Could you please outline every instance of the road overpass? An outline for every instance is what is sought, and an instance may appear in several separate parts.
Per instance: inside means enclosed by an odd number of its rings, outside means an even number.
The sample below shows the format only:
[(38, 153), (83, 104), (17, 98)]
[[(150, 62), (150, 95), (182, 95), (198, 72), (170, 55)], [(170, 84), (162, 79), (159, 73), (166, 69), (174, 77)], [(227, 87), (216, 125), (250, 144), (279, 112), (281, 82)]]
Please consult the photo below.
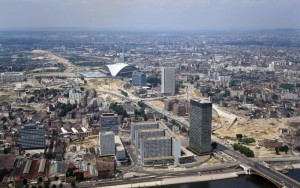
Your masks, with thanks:
[[(297, 181), (279, 172), (264, 166), (252, 159), (246, 157), (238, 152), (235, 151), (224, 145), (223, 142), (219, 142), (219, 140), (214, 140), (212, 136), (212, 140), (218, 143), (218, 146), (222, 151), (236, 159), (240, 164), (244, 164), (249, 166), (253, 172), (253, 174), (259, 175), (267, 179), (275, 184), (276, 186), (281, 187), (296, 188), (300, 187), (300, 183)], [(188, 122), (182, 118), (179, 117), (164, 110), (158, 108), (145, 101), (145, 104), (152, 108), (158, 112), (166, 116), (171, 119), (173, 119), (177, 121), (181, 124), (188, 129), (189, 129), (189, 122)], [(98, 90), (96, 91), (114, 95), (124, 99), (125, 100), (130, 101), (136, 103), (142, 100), (138, 99), (139, 98), (133, 99), (114, 92), (102, 90)]]

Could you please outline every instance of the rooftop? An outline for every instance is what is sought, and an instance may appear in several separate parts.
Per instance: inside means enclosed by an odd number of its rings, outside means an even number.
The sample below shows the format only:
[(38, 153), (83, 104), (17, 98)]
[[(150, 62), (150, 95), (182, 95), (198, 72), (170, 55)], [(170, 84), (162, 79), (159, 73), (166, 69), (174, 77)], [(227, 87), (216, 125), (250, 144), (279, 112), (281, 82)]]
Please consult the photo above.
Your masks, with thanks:
[(0, 157), (0, 169), (12, 169), (14, 166), (15, 160), (16, 162), (16, 157), (11, 155), (3, 155), (1, 156)]

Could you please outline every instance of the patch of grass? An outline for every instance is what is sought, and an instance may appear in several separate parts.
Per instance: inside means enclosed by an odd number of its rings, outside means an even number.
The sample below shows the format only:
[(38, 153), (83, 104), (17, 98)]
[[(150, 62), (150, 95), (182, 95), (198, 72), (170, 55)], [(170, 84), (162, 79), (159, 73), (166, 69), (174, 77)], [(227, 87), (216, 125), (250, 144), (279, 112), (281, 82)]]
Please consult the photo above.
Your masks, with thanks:
[(0, 102), (2, 103), (3, 102), (10, 101), (10, 95), (0, 95)]

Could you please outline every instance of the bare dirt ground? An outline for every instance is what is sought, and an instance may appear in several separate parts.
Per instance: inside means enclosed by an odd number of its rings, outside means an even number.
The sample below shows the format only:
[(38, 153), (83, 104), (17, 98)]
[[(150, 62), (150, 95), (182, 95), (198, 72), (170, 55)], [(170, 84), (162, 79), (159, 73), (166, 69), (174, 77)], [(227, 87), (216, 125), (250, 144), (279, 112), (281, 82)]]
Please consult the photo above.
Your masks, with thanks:
[[(270, 149), (263, 147), (259, 145), (259, 140), (266, 139), (274, 140), (276, 139), (280, 139), (279, 128), (287, 127), (287, 121), (293, 118), (282, 118), (280, 119), (260, 119), (244, 120), (239, 119), (237, 124), (234, 124), (232, 127), (228, 128), (228, 126), (223, 126), (219, 129), (215, 131), (216, 135), (222, 138), (228, 138), (227, 140), (230, 144), (237, 143), (235, 139), (237, 134), (242, 134), (247, 137), (255, 138), (256, 142), (245, 146), (252, 148), (251, 149), (255, 152), (255, 157), (272, 157), (277, 156), (274, 149)], [(292, 155), (289, 153), (287, 154), (281, 153), (281, 157), (282, 156)]]
[(0, 94), (0, 103), (5, 102), (7, 102), (12, 101), (12, 100), (16, 94), (15, 92), (5, 92), (1, 91)]
[(211, 157), (207, 162), (203, 163), (200, 165), (201, 167), (204, 166), (212, 166), (218, 164), (222, 164), (223, 162), (219, 160), (214, 157)]
[(159, 100), (156, 100), (152, 101), (148, 101), (155, 106), (160, 107), (158, 108), (164, 109), (164, 102), (163, 102)]
[(114, 91), (116, 92), (119, 90), (117, 89), (122, 89), (124, 88), (124, 84), (121, 80), (117, 80), (106, 78), (98, 78), (94, 79), (86, 79), (88, 80), (87, 87), (98, 89), (110, 91)]
[[(259, 141), (263, 139), (267, 139), (274, 140), (276, 139), (281, 140), (279, 133), (279, 128), (287, 127), (287, 121), (293, 118), (269, 119), (250, 119), (246, 117), (242, 114), (239, 115), (240, 111), (234, 113), (238, 117), (237, 122), (231, 126), (230, 125), (229, 121), (219, 116), (213, 110), (212, 124), (212, 128), (217, 136), (224, 139), (225, 137), (230, 144), (237, 143), (236, 138), (236, 134), (243, 134), (244, 136), (254, 138), (257, 142), (245, 145), (250, 148), (254, 151), (256, 157), (278, 157), (275, 152), (273, 148), (269, 149), (259, 145)], [(151, 101), (152, 104), (157, 106), (163, 109), (165, 104), (159, 100)], [(194, 91), (189, 97), (194, 97), (201, 98), (199, 92)], [(229, 113), (233, 113), (232, 109), (225, 108), (219, 108)], [(280, 156), (286, 156), (293, 155), (290, 153), (286, 154), (281, 151)]]
[[(41, 50), (33, 50), (32, 53), (37, 54), (39, 54), (46, 58), (45, 59), (54, 61), (58, 63), (62, 63), (65, 66), (66, 70), (65, 69), (64, 73), (73, 74), (73, 76), (76, 69), (76, 66), (72, 64), (66, 59), (59, 57), (47, 51)], [(58, 73), (51, 72), (50, 74), (54, 75), (55, 73), (55, 75)], [(57, 72), (60, 73), (61, 75), (61, 72)]]

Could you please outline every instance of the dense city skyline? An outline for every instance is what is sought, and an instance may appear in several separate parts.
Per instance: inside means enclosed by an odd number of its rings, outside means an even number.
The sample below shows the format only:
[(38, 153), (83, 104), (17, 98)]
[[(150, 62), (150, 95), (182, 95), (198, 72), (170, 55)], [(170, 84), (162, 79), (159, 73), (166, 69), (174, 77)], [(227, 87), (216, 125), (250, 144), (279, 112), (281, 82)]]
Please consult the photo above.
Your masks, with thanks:
[(75, 27), (94, 28), (106, 30), (232, 30), (241, 29), (241, 30), (254, 29), (300, 28), (300, 23), (298, 19), (300, 16), (300, 2), (296, 0), (286, 0), (282, 1), (268, 0), (245, 0), (241, 1), (233, 0), (216, 0), (212, 1), (204, 0), (199, 0), (195, 1), (189, 0), (165, 0), (161, 1), (155, 0), (145, 0), (141, 1), (133, 0), (124, 1), (118, 0), (113, 1), (103, 0), (99, 1), (93, 0), (67, 0), (63, 1), (53, 0), (0, 0), (0, 29), (6, 29), (62, 27)]

